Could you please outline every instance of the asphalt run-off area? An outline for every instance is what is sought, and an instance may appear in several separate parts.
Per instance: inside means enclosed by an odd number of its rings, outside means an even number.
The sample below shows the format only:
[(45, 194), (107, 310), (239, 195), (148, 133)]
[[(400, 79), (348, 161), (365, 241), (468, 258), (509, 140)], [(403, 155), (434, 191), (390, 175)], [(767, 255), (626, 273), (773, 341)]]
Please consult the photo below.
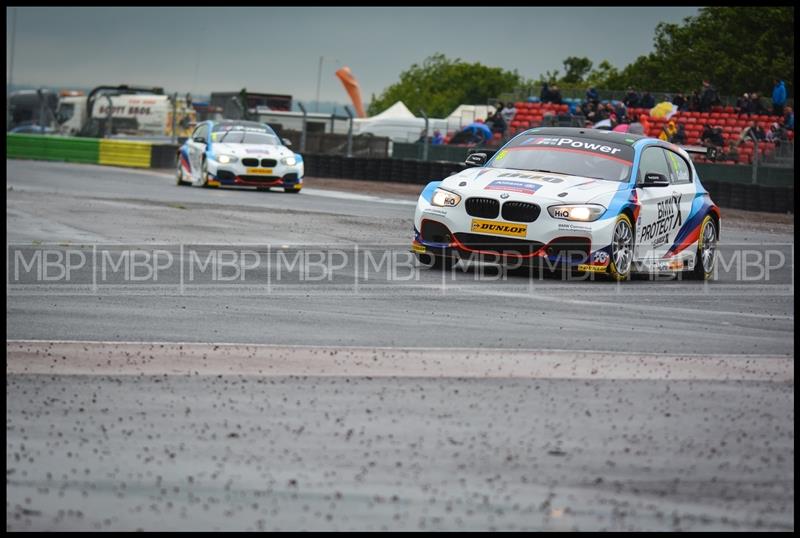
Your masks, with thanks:
[(623, 283), (464, 262), (447, 272), (423, 267), (410, 256), (414, 208), (421, 186), (309, 178), (301, 194), (177, 187), (173, 172), (7, 159), (7, 530), (778, 530), (794, 529), (794, 217), (723, 209), (717, 276), (710, 282), (641, 277)]

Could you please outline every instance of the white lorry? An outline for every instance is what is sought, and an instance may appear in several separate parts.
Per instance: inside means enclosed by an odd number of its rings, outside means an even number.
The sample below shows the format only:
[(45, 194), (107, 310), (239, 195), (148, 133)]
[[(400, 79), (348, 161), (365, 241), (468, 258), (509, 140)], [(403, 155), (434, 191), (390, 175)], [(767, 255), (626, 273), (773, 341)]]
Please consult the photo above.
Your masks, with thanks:
[(174, 107), (169, 95), (150, 93), (102, 93), (93, 91), (88, 96), (69, 92), (62, 92), (56, 114), (59, 125), (59, 133), (66, 135), (103, 136), (107, 134), (120, 134), (150, 137), (159, 137), (172, 136), (173, 122), (173, 109), (176, 114), (176, 126), (177, 136), (189, 136), (191, 129), (190, 124), (195, 122), (195, 112), (186, 99), (178, 98)]

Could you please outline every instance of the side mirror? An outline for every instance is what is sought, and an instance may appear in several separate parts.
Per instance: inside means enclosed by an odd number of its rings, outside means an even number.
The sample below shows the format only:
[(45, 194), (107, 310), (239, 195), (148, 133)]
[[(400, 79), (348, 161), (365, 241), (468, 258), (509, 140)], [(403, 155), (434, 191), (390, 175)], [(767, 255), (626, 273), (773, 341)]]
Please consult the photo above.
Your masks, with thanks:
[(488, 161), (486, 153), (478, 152), (477, 153), (473, 153), (468, 156), (463, 164), (467, 167), (479, 167), (484, 165)]
[(644, 175), (644, 180), (641, 185), (643, 187), (668, 187), (670, 183), (667, 177), (662, 174), (654, 172), (649, 172)]
[(290, 147), (292, 146), (292, 142), (290, 140), (286, 138), (282, 138), (281, 140), (285, 146)]

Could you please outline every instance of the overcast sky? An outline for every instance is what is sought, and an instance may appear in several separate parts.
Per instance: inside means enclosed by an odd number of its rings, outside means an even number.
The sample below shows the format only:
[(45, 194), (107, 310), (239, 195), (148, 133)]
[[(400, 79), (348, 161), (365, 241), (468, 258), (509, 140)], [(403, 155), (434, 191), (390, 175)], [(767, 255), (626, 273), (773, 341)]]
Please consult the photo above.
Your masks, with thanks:
[[(89, 87), (101, 84), (130, 84), (160, 86), (166, 90), (208, 95), (211, 91), (232, 91), (246, 87), (249, 91), (292, 94), (296, 100), (315, 100), (319, 60), (324, 55), (320, 100), (346, 103), (350, 100), (333, 72), (342, 65), (349, 66), (360, 83), (364, 103), (398, 79), (399, 72), (435, 53), (519, 71), (525, 78), (536, 78), (547, 70), (562, 69), (561, 61), (568, 56), (587, 56), (596, 64), (606, 58), (618, 68), (653, 50), (654, 27), (660, 22), (681, 23), (685, 17), (697, 14), (699, 8), (683, 7), (631, 8), (570, 7), (566, 8), (478, 7), (307, 8), (63, 8), (17, 8), (13, 84)], [(10, 57), (12, 9), (7, 8), (7, 61)]]

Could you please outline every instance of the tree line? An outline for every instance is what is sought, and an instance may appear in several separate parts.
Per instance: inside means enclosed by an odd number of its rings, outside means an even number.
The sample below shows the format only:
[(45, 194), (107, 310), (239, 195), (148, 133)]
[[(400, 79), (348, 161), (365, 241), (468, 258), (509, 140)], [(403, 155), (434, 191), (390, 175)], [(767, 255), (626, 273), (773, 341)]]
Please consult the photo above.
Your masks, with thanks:
[(727, 7), (717, 6), (701, 8), (697, 16), (685, 18), (682, 24), (660, 23), (655, 28), (653, 52), (641, 56), (620, 70), (604, 59), (596, 67), (589, 58), (571, 56), (563, 60), (563, 74), (558, 70), (541, 74), (537, 80), (527, 80), (517, 72), (448, 58), (440, 52), (402, 72), (399, 81), (385, 89), (379, 96), (373, 95), (368, 110), (370, 115), (378, 114), (400, 99), (415, 113), (422, 107), (429, 116), (444, 117), (461, 103), (484, 103), (494, 97), (545, 82), (556, 83), (563, 89), (594, 87), (598, 89), (624, 90), (631, 86), (637, 89), (672, 92), (689, 92), (700, 87), (703, 80), (709, 80), (721, 95), (734, 95), (754, 91), (766, 96), (771, 95), (774, 78), (784, 79), (789, 95), (793, 95), (794, 65), (794, 7)]

